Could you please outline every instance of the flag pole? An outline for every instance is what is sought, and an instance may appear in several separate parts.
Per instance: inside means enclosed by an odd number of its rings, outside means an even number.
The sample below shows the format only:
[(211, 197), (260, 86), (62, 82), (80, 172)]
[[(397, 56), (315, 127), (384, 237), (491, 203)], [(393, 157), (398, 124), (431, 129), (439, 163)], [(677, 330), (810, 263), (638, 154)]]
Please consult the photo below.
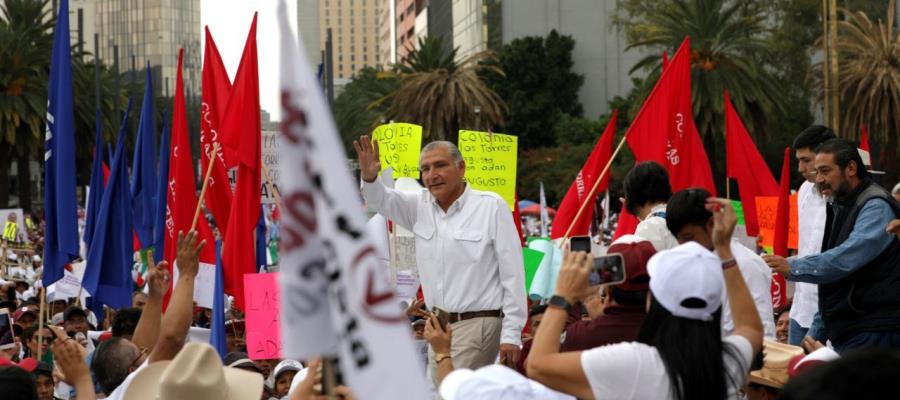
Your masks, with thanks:
[(43, 355), (43, 336), (41, 333), (43, 329), (44, 325), (44, 319), (46, 304), (45, 298), (46, 296), (46, 290), (43, 286), (40, 289), (41, 294), (40, 296), (38, 332), (38, 340), (39, 344), (38, 349), (38, 355), (37, 360), (40, 361)]
[(726, 199), (731, 200), (730, 195), (730, 180), (727, 176), (726, 178)]
[(213, 166), (216, 160), (215, 156), (218, 152), (219, 145), (218, 142), (214, 142), (212, 150), (208, 156), (209, 162), (206, 173), (204, 178), (202, 187), (191, 226), (191, 231), (195, 230), (201, 210), (201, 206), (204, 200)]
[(589, 193), (584, 199), (575, 216), (563, 236), (564, 240), (569, 238), (571, 233), (575, 226), (576, 220), (577, 222), (586, 208), (587, 204), (590, 203), (599, 186), (600, 183), (611, 167), (612, 163), (626, 142), (627, 132), (626, 132), (615, 150), (598, 177), (595, 181)]

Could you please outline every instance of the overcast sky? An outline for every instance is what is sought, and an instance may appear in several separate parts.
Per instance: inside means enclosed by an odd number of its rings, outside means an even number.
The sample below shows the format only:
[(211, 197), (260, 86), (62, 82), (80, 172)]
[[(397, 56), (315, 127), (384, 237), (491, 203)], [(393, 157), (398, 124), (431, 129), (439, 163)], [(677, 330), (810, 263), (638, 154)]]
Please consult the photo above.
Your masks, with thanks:
[[(198, 29), (202, 48), (205, 42), (204, 27), (208, 25), (221, 55), (229, 76), (233, 80), (238, 67), (254, 12), (258, 11), (257, 39), (259, 67), (260, 99), (261, 107), (270, 113), (273, 120), (280, 120), (280, 109), (278, 96), (280, 52), (280, 35), (277, 14), (278, 0), (201, 0), (201, 25)], [(297, 33), (297, 1), (287, 1), (290, 22), (293, 32)]]

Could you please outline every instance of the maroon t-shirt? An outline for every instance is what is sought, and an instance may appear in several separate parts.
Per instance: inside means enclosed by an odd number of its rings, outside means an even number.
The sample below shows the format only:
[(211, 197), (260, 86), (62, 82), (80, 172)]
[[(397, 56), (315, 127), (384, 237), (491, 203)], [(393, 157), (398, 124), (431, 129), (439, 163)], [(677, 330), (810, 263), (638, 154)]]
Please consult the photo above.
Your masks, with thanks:
[(611, 305), (604, 309), (604, 314), (592, 320), (586, 321), (579, 321), (569, 325), (565, 333), (565, 339), (560, 348), (560, 352), (586, 350), (605, 345), (638, 340), (638, 334), (646, 316), (645, 306), (631, 306)]

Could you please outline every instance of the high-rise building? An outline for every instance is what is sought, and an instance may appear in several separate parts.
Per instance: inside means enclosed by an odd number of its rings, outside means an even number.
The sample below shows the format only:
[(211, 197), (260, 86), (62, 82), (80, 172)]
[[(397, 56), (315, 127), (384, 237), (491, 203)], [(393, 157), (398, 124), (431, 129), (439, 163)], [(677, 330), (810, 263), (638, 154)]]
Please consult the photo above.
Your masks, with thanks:
[(321, 0), (319, 4), (319, 15), (320, 37), (323, 42), (327, 39), (327, 29), (332, 28), (332, 62), (335, 80), (349, 79), (358, 71), (367, 66), (375, 67), (381, 64), (382, 60), (380, 33), (381, 33), (381, 0)]
[(382, 64), (386, 66), (400, 62), (412, 50), (417, 47), (417, 37), (421, 36), (426, 28), (419, 16), (426, 8), (426, 0), (383, 0), (383, 5), (381, 23), (381, 40)]
[(323, 61), (322, 51), (324, 48), (324, 36), (320, 36), (319, 5), (319, 0), (297, 0), (298, 4), (297, 8), (298, 28), (303, 45), (307, 53), (307, 57), (311, 65), (315, 67)]
[[(133, 69), (142, 71), (149, 60), (154, 81), (154, 90), (160, 95), (174, 95), (179, 48), (184, 48), (183, 74), (186, 96), (200, 96), (201, 64), (200, 55), (201, 47), (199, 30), (200, 24), (200, 0), (81, 0), (85, 4), (93, 2), (96, 15), (94, 26), (100, 37), (100, 58), (108, 65), (113, 64), (114, 54), (114, 45), (118, 45), (118, 60), (120, 73)], [(92, 51), (93, 44), (89, 45)]]

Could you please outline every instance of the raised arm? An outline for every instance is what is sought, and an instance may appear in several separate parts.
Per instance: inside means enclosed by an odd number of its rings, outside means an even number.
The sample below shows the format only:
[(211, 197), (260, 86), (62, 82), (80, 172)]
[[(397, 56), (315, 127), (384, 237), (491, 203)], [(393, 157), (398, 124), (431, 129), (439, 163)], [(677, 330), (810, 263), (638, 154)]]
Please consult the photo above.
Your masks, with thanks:
[(160, 333), (162, 299), (169, 286), (170, 277), (167, 268), (169, 263), (162, 261), (159, 265), (155, 264), (153, 251), (152, 250), (147, 253), (147, 257), (149, 265), (148, 272), (148, 284), (149, 294), (147, 302), (142, 311), (141, 316), (135, 330), (132, 341), (138, 348), (152, 350), (156, 344)]
[(191, 231), (186, 236), (180, 231), (177, 244), (176, 266), (179, 271), (179, 279), (175, 284), (167, 311), (162, 321), (161, 330), (158, 341), (150, 355), (150, 362), (165, 361), (173, 359), (184, 345), (192, 320), (194, 281), (199, 271), (199, 254), (205, 244), (205, 240), (197, 244), (197, 231)]
[(371, 141), (368, 136), (362, 135), (359, 141), (354, 141), (354, 147), (357, 152), (363, 184), (362, 193), (368, 205), (387, 218), (392, 220), (411, 231), (416, 221), (417, 203), (419, 198), (416, 194), (405, 193), (385, 187), (380, 180), (379, 174), (381, 167), (377, 142)]
[(717, 198), (710, 198), (707, 202), (707, 208), (713, 212), (714, 224), (712, 235), (715, 249), (723, 264), (723, 274), (734, 326), (734, 334), (745, 337), (750, 343), (755, 354), (762, 349), (763, 327), (756, 306), (738, 267), (731, 249), (731, 238), (736, 224), (737, 218), (730, 201)]

